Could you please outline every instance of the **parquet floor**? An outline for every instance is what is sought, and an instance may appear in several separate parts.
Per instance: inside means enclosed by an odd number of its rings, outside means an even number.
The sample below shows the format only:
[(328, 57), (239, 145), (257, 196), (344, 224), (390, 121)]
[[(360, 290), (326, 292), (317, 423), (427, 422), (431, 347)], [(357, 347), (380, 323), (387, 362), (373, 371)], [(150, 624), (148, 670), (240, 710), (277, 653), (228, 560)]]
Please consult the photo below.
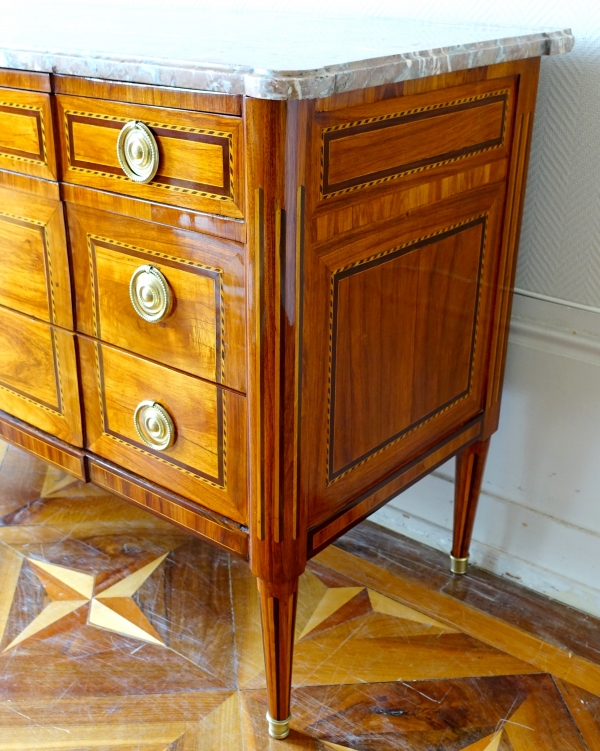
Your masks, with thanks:
[[(266, 750), (443, 751), (592, 751), (600, 749), (600, 632), (596, 620), (549, 604), (476, 574), (470, 583), (450, 579), (438, 559), (428, 565), (426, 553), (381, 530), (363, 528), (317, 557), (301, 580), (294, 673), (293, 729), (287, 741), (271, 741), (266, 734), (264, 676), (256, 587), (246, 565), (108, 494), (75, 481), (23, 453), (0, 443), (0, 751), (262, 751)], [(508, 618), (493, 612), (501, 601)]]

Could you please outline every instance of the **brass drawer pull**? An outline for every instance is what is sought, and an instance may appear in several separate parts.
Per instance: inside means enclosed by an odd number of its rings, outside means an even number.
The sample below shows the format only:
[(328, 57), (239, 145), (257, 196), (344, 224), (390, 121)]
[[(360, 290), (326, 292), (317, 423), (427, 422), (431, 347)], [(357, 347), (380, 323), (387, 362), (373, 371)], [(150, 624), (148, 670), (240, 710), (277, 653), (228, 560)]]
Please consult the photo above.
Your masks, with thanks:
[(159, 164), (159, 154), (157, 144), (152, 132), (145, 124), (139, 121), (131, 121), (122, 128), (119, 134), (117, 142), (117, 156), (122, 169), (131, 180), (140, 183), (149, 183), (157, 172)]
[(147, 322), (159, 322), (168, 316), (172, 308), (172, 294), (166, 278), (159, 269), (149, 265), (143, 265), (134, 271), (130, 281), (130, 296), (132, 304), (137, 314)]
[(175, 443), (175, 428), (171, 417), (165, 408), (159, 404), (151, 400), (146, 400), (139, 403), (135, 410), (134, 417), (134, 423), (137, 433), (145, 444), (154, 449), (161, 451), (169, 448)]

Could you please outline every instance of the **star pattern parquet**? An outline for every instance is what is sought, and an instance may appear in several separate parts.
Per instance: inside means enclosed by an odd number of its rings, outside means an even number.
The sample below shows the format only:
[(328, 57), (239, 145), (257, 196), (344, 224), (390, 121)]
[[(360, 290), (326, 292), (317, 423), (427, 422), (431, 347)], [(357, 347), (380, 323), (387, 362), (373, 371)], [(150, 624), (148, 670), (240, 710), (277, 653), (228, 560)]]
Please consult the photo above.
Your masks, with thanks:
[(0, 442), (0, 751), (273, 751), (277, 749), (327, 751), (589, 751), (600, 748), (600, 692), (587, 691), (594, 676), (583, 681), (556, 676), (508, 645), (504, 649), (463, 626), (474, 614), (466, 605), (453, 621), (445, 614), (435, 617), (423, 586), (424, 613), (362, 577), (352, 578), (317, 558), (301, 579), (295, 651), (292, 733), (286, 742), (273, 741), (267, 736), (265, 678), (255, 581), (244, 564), (104, 492), (82, 484)]

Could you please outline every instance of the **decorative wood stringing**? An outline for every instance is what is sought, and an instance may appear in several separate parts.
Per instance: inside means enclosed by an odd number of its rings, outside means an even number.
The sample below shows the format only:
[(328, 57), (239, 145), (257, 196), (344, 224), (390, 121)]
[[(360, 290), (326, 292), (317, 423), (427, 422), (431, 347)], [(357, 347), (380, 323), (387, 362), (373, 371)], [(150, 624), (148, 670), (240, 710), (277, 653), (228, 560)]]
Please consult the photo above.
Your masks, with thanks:
[[(154, 457), (155, 461), (172, 466), (185, 474), (203, 480), (217, 488), (223, 489), (227, 486), (226, 469), (226, 417), (225, 396), (220, 389), (210, 389), (214, 395), (208, 396), (209, 389), (205, 390), (204, 398), (199, 400), (199, 406), (203, 403), (213, 408), (216, 414), (215, 434), (214, 438), (217, 451), (213, 461), (199, 461), (201, 469), (166, 454), (154, 452), (139, 440), (131, 425), (126, 434), (111, 426), (109, 420), (110, 409), (109, 400), (115, 400), (114, 406), (118, 410), (122, 407), (118, 399), (118, 390), (119, 378), (132, 377), (132, 372), (127, 373), (128, 368), (144, 368), (143, 362), (138, 359), (134, 361), (119, 350), (104, 347), (94, 342), (96, 373), (99, 385), (98, 402), (102, 424), (102, 435), (124, 445), (128, 445), (137, 451), (149, 457)], [(135, 403), (143, 396), (143, 392), (130, 394), (130, 389), (125, 390), (130, 402), (130, 416), (134, 414)], [(160, 387), (157, 380), (149, 377), (148, 381), (150, 390)], [(148, 375), (153, 373), (158, 374), (156, 367), (146, 366)], [(191, 445), (186, 453), (191, 459), (193, 455), (193, 446), (195, 442), (190, 441)], [(180, 434), (177, 440), (181, 446), (182, 438)], [(177, 380), (174, 372), (170, 378)], [(181, 424), (178, 432), (181, 433)], [(109, 358), (115, 358), (112, 362)], [(200, 384), (200, 388), (206, 384)]]
[[(247, 520), (246, 465), (246, 400), (244, 396), (85, 337), (78, 336), (86, 422), (87, 446), (91, 452), (165, 487), (182, 496), (242, 524)], [(164, 451), (155, 450), (142, 443), (136, 431), (133, 418), (136, 406), (143, 400), (157, 401), (170, 415), (175, 427), (175, 443)]]
[[(419, 172), (444, 166), (469, 157), (505, 147), (508, 127), (510, 89), (506, 88), (419, 106), (403, 110), (326, 126), (322, 130), (321, 160), (322, 164), (321, 196), (325, 199), (348, 192), (373, 186)], [(405, 153), (405, 162), (396, 162)]]
[(52, 122), (52, 115), (49, 94), (5, 88), (0, 88), (0, 167), (6, 169), (52, 180), (57, 180), (56, 160)]
[[(69, 203), (68, 215), (78, 327), (79, 331), (180, 370), (243, 392), (246, 388), (244, 281), (244, 249), (230, 242), (91, 209)], [(172, 300), (172, 311), (161, 321), (145, 322), (135, 311), (130, 298), (130, 281), (133, 273), (142, 265), (152, 265), (164, 275)]]
[(397, 495), (445, 462), (450, 457), (463, 450), (480, 436), (482, 429), (482, 418), (477, 418), (472, 424), (458, 431), (426, 453), (419, 456), (347, 504), (335, 516), (309, 530), (308, 539), (309, 558), (313, 556)]
[(4, 308), (0, 307), (0, 408), (9, 413), (54, 436), (77, 446), (81, 446), (83, 442), (74, 336), (70, 333)]
[[(451, 408), (471, 393), (480, 307), (482, 273), (485, 261), (487, 214), (485, 214), (437, 231), (432, 234), (373, 255), (334, 270), (331, 275), (329, 375), (328, 392), (330, 394), (328, 422), (328, 480), (328, 484), (334, 482), (382, 451), (386, 450), (413, 430), (422, 426), (442, 412)], [(339, 287), (341, 281), (381, 265), (400, 259), (407, 254), (416, 253), (422, 249), (480, 226), (480, 243), (477, 255), (478, 259), (473, 310), (471, 317), (471, 345), (468, 360), (464, 363), (456, 363), (456, 368), (467, 365), (468, 377), (465, 382), (466, 388), (460, 393), (454, 394), (446, 403), (438, 404), (430, 414), (412, 414), (410, 423), (396, 434), (386, 438), (383, 443), (372, 448), (342, 467), (336, 466), (332, 448), (335, 444), (334, 432), (335, 424), (336, 382), (336, 346), (338, 338), (338, 327)], [(433, 269), (437, 274), (442, 268), (441, 260)], [(423, 372), (417, 372), (413, 377), (422, 378)], [(465, 257), (466, 253), (461, 245), (461, 255)], [(464, 337), (464, 330), (459, 334)], [(463, 244), (466, 248), (466, 239)]]
[[(26, 192), (16, 192), (7, 187), (0, 188), (0, 304), (43, 320), (72, 330), (73, 320), (69, 272), (62, 204), (58, 201)], [(29, 178), (22, 178), (24, 188), (35, 188), (36, 181)]]
[[(106, 345), (79, 336), (89, 449), (129, 470), (103, 467), (98, 480), (109, 484), (120, 471), (123, 491), (167, 517), (176, 516), (177, 499), (157, 491), (141, 500), (132, 471), (175, 489), (191, 508), (194, 501), (243, 524), (250, 514), (249, 542), (252, 571), (260, 580), (269, 687), (269, 712), (282, 721), (288, 712), (296, 587), (306, 561), (306, 529), (310, 522), (313, 552), (448, 456), (486, 438), (496, 427), (524, 180), (539, 60), (533, 60), (352, 94), (316, 108), (315, 102), (244, 100), (244, 119), (62, 95), (58, 99), (66, 178), (83, 185), (240, 218), (245, 214), (244, 193), (248, 185), (249, 217), (247, 294), (249, 431), (244, 397)], [(419, 324), (398, 346), (390, 338), (394, 321), (406, 319), (406, 296), (390, 311), (376, 310), (385, 281), (373, 277), (379, 261), (417, 242), (486, 215), (470, 253), (454, 254), (473, 262), (469, 268), (458, 268), (452, 253), (442, 261), (433, 253), (419, 267), (428, 278), (412, 311)], [(164, 180), (158, 185), (138, 185), (121, 178), (113, 149), (121, 126), (130, 119), (146, 120), (157, 133), (168, 178), (202, 183), (196, 193)], [(150, 386), (174, 412), (180, 443), (166, 455), (144, 449), (132, 431), (131, 412)], [(394, 387), (394, 377), (381, 366), (391, 349), (410, 355), (412, 368), (420, 375), (408, 390)], [(79, 83), (78, 93), (95, 91), (164, 105), (167, 95), (126, 85)], [(93, 206), (137, 218), (142, 205), (66, 187)], [(219, 434), (218, 418), (195, 433), (193, 421), (217, 410), (227, 397), (227, 453), (224, 416)], [(144, 217), (178, 223), (172, 209), (146, 205)], [(410, 413), (403, 416), (391, 396), (411, 391)], [(462, 519), (472, 519), (474, 493), (463, 494)], [(195, 150), (204, 138), (203, 152), (189, 160), (184, 132)], [(424, 257), (436, 243), (452, 243), (457, 233), (419, 248)], [(345, 353), (328, 377), (330, 341), (332, 354)], [(145, 245), (136, 239), (118, 247), (141, 253)], [(246, 432), (250, 437), (250, 484), (246, 477)], [(246, 175), (240, 131), (243, 125), (249, 164)], [(436, 283), (431, 268), (439, 266), (448, 283)], [(217, 218), (204, 224), (214, 230), (231, 225)], [(508, 232), (502, 227), (508, 186)], [(111, 232), (86, 233), (110, 242)], [(335, 328), (327, 319), (336, 299)], [(204, 523), (203, 535), (222, 534)], [(327, 387), (336, 399), (329, 414)], [(514, 122), (517, 127), (517, 148), (512, 148)], [(328, 419), (335, 420), (328, 445)], [(468, 295), (456, 280), (468, 280)], [(466, 325), (473, 337), (459, 336)], [(345, 287), (354, 293), (342, 300)], [(402, 441), (394, 438), (409, 427)], [(363, 319), (351, 326), (353, 314)], [(429, 369), (427, 355), (437, 362)], [(460, 461), (469, 462), (469, 448)], [(411, 279), (410, 263), (403, 276)]]
[[(239, 136), (241, 119), (219, 115), (208, 115), (179, 110), (118, 103), (59, 94), (57, 98), (63, 159), (63, 180), (160, 202), (240, 218), (244, 216), (243, 155)], [(116, 145), (119, 132), (126, 123), (133, 120), (140, 120), (150, 127), (156, 139), (159, 152), (158, 174), (147, 184), (135, 183), (125, 176), (117, 158)]]

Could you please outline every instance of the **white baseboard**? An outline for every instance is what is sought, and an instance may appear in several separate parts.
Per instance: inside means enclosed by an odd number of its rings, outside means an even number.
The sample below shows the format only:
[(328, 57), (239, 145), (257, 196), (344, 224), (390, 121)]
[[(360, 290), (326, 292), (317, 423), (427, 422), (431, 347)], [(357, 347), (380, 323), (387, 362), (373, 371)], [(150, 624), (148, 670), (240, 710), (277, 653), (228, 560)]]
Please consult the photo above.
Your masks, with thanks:
[[(574, 308), (548, 301), (518, 295), (515, 299), (499, 433), (493, 437), (473, 537), (471, 559), (474, 564), (585, 611), (600, 616), (600, 315), (594, 311)], [(399, 496), (372, 517), (375, 522), (445, 552), (450, 551), (453, 503), (453, 465), (452, 461)]]
[[(591, 614), (600, 617), (600, 589), (588, 586), (576, 580), (538, 564), (529, 558), (522, 558), (514, 552), (501, 549), (480, 541), (474, 535), (469, 558), (472, 564)], [(407, 511), (407, 499), (398, 497), (374, 514), (371, 521), (445, 553), (449, 553), (452, 541), (451, 529)], [(520, 510), (517, 505), (482, 493), (478, 518), (491, 513), (487, 505), (509, 503), (511, 508), (506, 512), (512, 516), (511, 524), (517, 529), (544, 530), (546, 540), (548, 536), (548, 519), (524, 509)], [(453, 484), (446, 479), (434, 474), (411, 489), (414, 494), (452, 498)], [(591, 554), (591, 549), (600, 545), (600, 539), (585, 539), (588, 535), (585, 530), (573, 530), (573, 536), (580, 542), (575, 569), (582, 564), (581, 559)], [(562, 535), (562, 524), (556, 521), (556, 535)], [(565, 561), (565, 570), (568, 571), (568, 561)]]

